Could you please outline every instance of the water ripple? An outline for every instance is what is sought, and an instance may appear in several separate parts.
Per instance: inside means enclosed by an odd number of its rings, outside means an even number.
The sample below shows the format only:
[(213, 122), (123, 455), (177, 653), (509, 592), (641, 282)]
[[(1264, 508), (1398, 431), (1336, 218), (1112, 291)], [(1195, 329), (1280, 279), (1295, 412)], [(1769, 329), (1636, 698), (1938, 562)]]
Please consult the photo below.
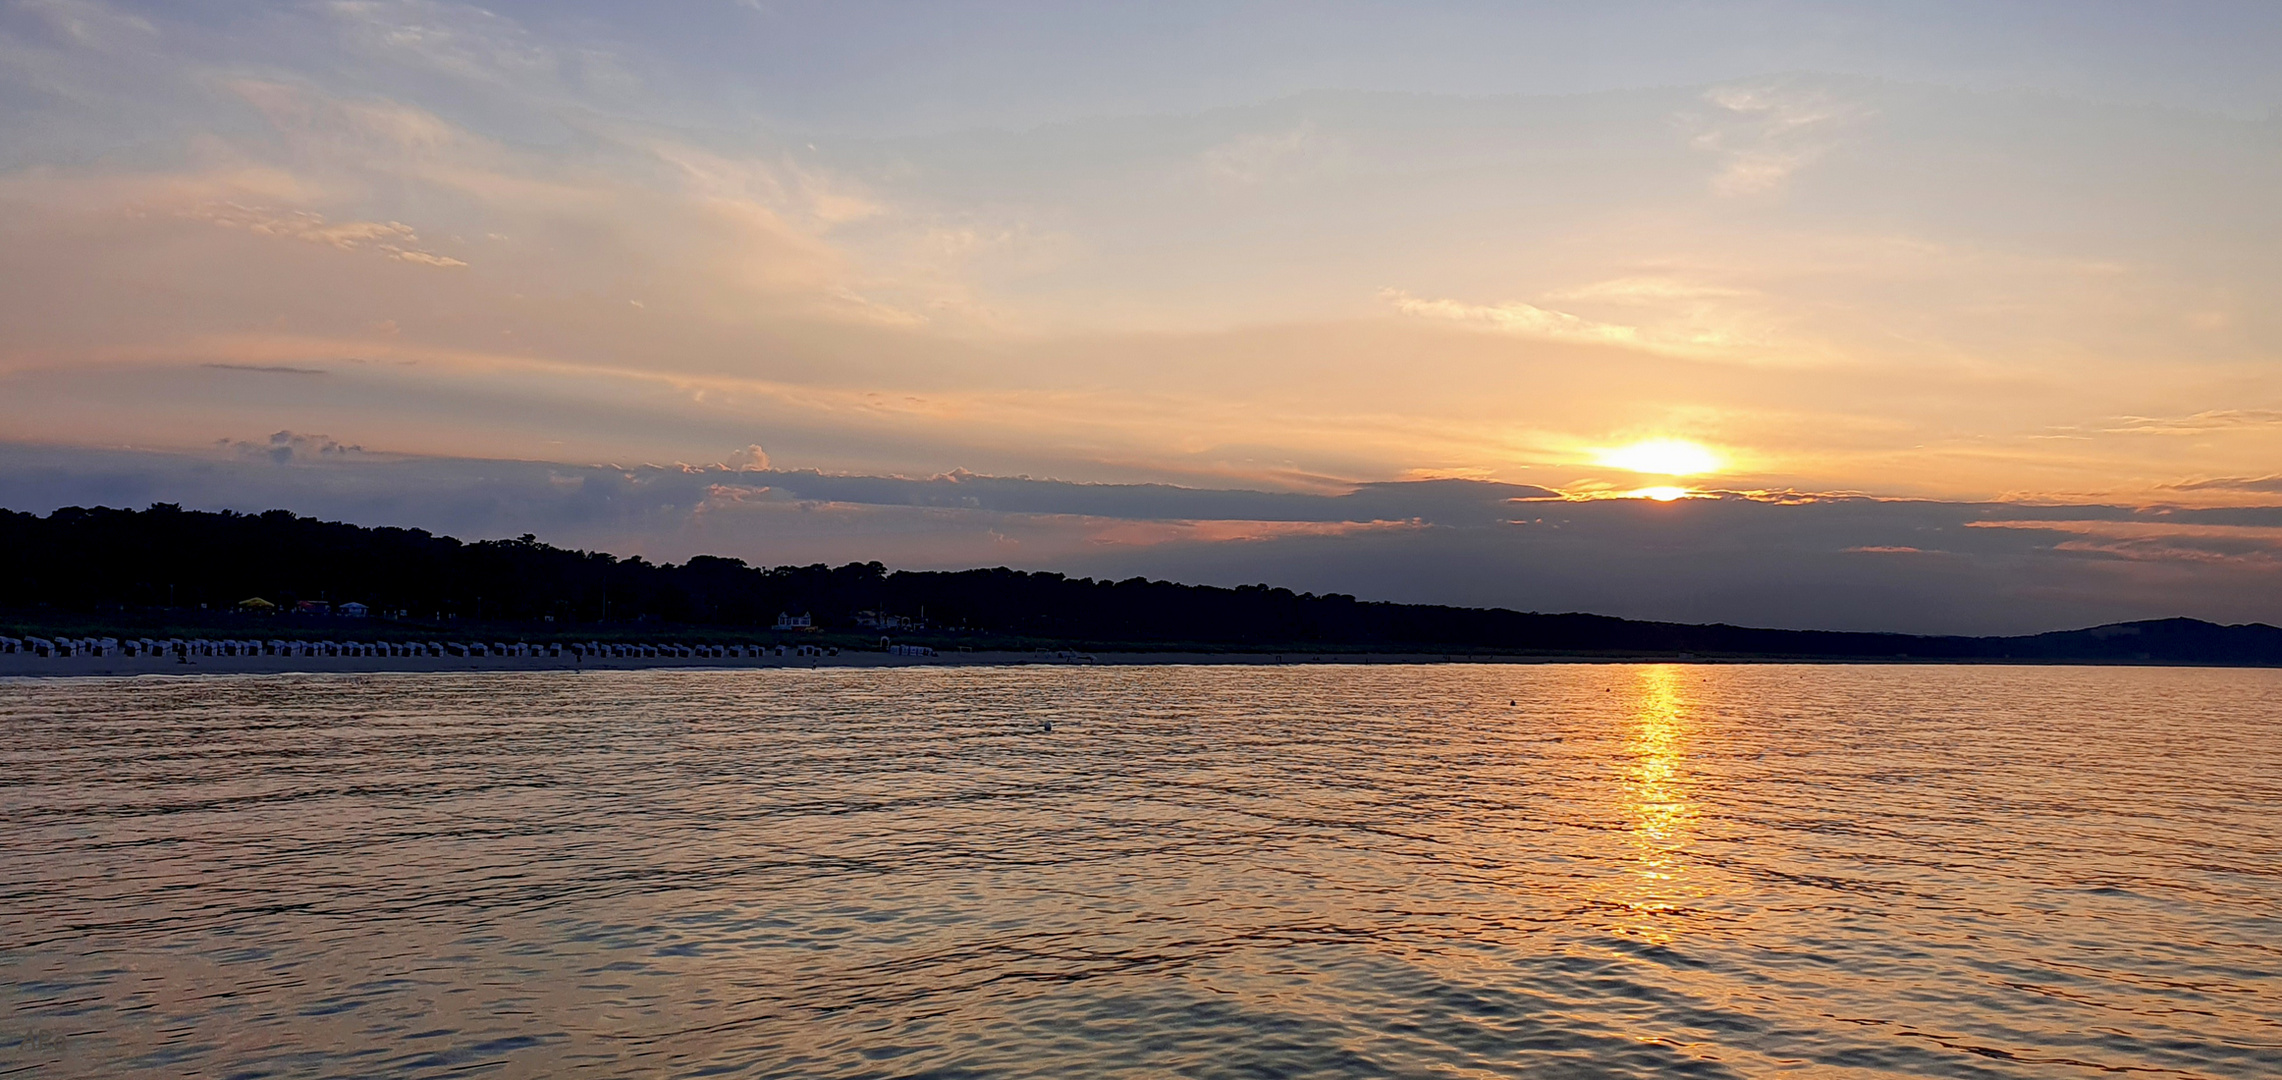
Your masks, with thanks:
[(0, 966), (8, 999), (0, 1075), (994, 1077), (1950, 1076), (2276, 1076), (2282, 1061), (2282, 672), (2208, 670), (1783, 666), (1310, 667), (1293, 668), (931, 669), (212, 677), (0, 682)]

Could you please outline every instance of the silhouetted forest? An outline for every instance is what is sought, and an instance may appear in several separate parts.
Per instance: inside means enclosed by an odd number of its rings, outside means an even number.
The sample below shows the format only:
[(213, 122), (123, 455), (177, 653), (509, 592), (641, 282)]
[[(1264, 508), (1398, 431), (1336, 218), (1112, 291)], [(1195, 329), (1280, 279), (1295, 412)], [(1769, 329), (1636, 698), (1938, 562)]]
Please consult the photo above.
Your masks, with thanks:
[[(780, 615), (811, 615), (821, 633), (875, 636), (881, 614), (904, 621), (892, 629), (899, 639), (967, 639), (981, 647), (1036, 642), (1163, 648), (1519, 653), (1646, 656), (2078, 660), (2282, 665), (2282, 629), (2260, 624), (2232, 627), (2176, 618), (2013, 638), (1932, 637), (1643, 622), (1600, 616), (1360, 601), (1349, 595), (1296, 593), (1266, 585), (1219, 588), (1140, 579), (1105, 581), (999, 568), (946, 572), (890, 571), (877, 562), (759, 568), (736, 559), (701, 556), (673, 565), (549, 546), (530, 537), (469, 543), (415, 529), (363, 527), (273, 511), (257, 514), (198, 512), (160, 503), (146, 510), (64, 508), (45, 516), (0, 510), (0, 607), (20, 626), (95, 619), (244, 619), (238, 605), (256, 596), (290, 611), (300, 601), (362, 602), (378, 616), (354, 627), (365, 635), (459, 621), (526, 624), (530, 632), (588, 636), (631, 625), (666, 624), (746, 635), (767, 634)], [(287, 615), (305, 635), (350, 621)]]

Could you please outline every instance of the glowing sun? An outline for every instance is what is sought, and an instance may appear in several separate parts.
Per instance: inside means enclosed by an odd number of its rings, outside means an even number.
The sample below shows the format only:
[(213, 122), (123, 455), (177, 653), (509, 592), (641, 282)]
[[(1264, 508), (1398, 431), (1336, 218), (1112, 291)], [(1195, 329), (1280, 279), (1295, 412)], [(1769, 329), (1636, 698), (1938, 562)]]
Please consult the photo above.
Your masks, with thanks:
[(1597, 464), (1639, 473), (1672, 476), (1689, 476), (1717, 471), (1721, 460), (1707, 448), (1694, 442), (1672, 439), (1659, 439), (1640, 442), (1600, 452), (1595, 459)]

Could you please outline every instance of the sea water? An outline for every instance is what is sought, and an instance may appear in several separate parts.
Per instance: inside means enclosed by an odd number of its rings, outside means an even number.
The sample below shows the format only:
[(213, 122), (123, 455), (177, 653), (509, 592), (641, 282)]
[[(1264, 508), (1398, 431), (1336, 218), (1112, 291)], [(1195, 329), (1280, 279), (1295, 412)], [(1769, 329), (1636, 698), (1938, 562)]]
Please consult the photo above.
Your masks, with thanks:
[(1921, 666), (1313, 665), (148, 678), (0, 682), (0, 1073), (43, 1076), (1458, 1077), (1515, 1076), (2277, 1076), (2282, 1057), (2282, 672), (2205, 669)]

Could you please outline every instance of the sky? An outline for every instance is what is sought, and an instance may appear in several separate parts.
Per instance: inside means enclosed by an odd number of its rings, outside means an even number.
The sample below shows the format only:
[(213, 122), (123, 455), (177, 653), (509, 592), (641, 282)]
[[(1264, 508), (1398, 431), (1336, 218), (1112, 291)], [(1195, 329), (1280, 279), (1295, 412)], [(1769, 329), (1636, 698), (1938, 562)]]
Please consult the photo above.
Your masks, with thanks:
[(766, 563), (869, 560), (922, 569), (986, 565), (1353, 593), (1372, 598), (1787, 626), (1997, 634), (2169, 615), (2282, 623), (2282, 64), (2282, 5), (2253, 3), (798, 3), (685, 0), (673, 4), (0, 0), (0, 508), (173, 502), (548, 541), (670, 560), (710, 552)]

